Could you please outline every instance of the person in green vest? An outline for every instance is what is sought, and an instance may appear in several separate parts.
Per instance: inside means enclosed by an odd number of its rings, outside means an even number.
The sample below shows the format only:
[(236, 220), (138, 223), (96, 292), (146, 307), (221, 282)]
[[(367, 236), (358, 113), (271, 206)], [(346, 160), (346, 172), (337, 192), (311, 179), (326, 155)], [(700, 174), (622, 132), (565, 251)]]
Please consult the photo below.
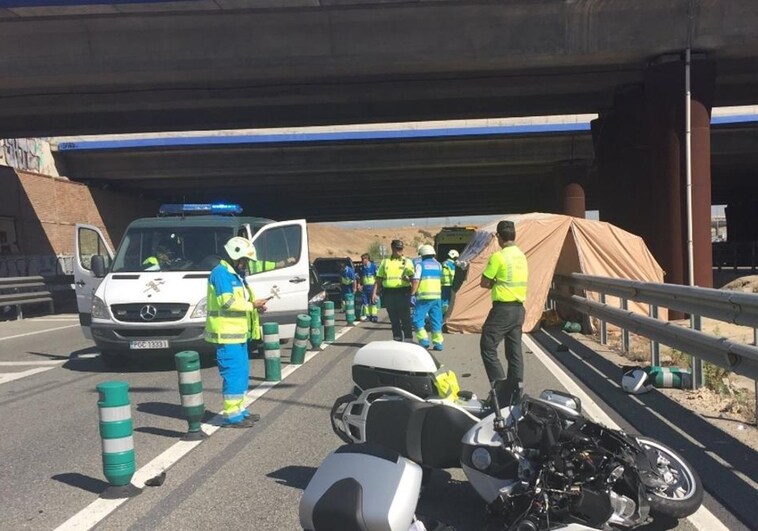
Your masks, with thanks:
[(205, 340), (216, 346), (217, 362), (222, 382), (224, 427), (245, 428), (252, 427), (261, 416), (250, 414), (244, 406), (245, 396), (248, 390), (249, 376), (250, 371), (247, 345), (250, 340), (261, 340), (259, 312), (265, 312), (268, 299), (256, 300), (252, 289), (245, 280), (245, 274), (248, 270), (248, 262), (256, 260), (256, 249), (250, 241), (238, 236), (230, 239), (224, 247), (228, 260), (222, 260), (210, 273), (207, 290), (207, 314), (205, 330)]
[(142, 262), (143, 271), (156, 271), (167, 270), (169, 265), (174, 257), (174, 253), (171, 248), (173, 246), (166, 242), (161, 242), (156, 246), (155, 253), (147, 258)]
[(457, 250), (451, 249), (448, 253), (448, 257), (442, 264), (442, 275), (441, 279), (442, 293), (441, 299), (442, 303), (442, 311), (443, 315), (447, 314), (452, 293), (452, 289), (453, 281), (455, 276), (456, 264), (459, 254)]
[(490, 257), (481, 277), (480, 286), (491, 290), (492, 307), (482, 328), (480, 343), (480, 353), (490, 382), (506, 378), (506, 374), (498, 357), (498, 346), (505, 339), (505, 354), (508, 365), (507, 377), (518, 388), (522, 388), (524, 375), (521, 343), (522, 329), (525, 317), (524, 303), (527, 295), (528, 267), (526, 256), (515, 244), (516, 234), (515, 225), (512, 221), (502, 220), (497, 224), (496, 235), (500, 249)]
[(413, 342), (410, 308), (411, 298), (411, 280), (415, 274), (415, 270), (412, 261), (403, 255), (404, 243), (400, 240), (392, 240), (390, 247), (392, 252), (391, 256), (383, 259), (378, 269), (372, 295), (372, 303), (376, 304), (377, 298), (381, 292), (383, 306), (387, 309), (391, 325), (394, 340), (401, 341)]

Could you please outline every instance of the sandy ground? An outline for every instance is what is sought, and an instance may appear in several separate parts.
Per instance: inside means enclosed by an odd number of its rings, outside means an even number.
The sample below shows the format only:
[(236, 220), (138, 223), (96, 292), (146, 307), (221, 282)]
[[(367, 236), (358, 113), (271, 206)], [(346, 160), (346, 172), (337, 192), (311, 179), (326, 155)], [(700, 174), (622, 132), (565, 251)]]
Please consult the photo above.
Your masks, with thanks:
[[(387, 228), (345, 229), (325, 224), (308, 224), (309, 238), (309, 249), (311, 260), (320, 257), (336, 257), (347, 256), (356, 261), (360, 259), (360, 255), (379, 245), (385, 245), (388, 254), (391, 240), (400, 238), (405, 244), (405, 255), (410, 257), (417, 256), (416, 249), (418, 245), (425, 243), (433, 244), (434, 235), (439, 231), (441, 227), (409, 227)], [(378, 261), (379, 256), (372, 256), (373, 260)]]

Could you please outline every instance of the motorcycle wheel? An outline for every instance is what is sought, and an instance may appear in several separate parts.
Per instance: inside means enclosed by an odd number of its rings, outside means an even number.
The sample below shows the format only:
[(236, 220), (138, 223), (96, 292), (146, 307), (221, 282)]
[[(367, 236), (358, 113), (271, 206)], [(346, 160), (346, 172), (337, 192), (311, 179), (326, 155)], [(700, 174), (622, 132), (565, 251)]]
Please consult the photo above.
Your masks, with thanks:
[(658, 441), (638, 436), (637, 440), (642, 447), (655, 450), (658, 456), (658, 471), (666, 480), (668, 486), (654, 490), (647, 490), (651, 496), (649, 502), (651, 511), (677, 518), (684, 518), (694, 513), (700, 506), (703, 499), (704, 491), (700, 477), (691, 465), (678, 453)]

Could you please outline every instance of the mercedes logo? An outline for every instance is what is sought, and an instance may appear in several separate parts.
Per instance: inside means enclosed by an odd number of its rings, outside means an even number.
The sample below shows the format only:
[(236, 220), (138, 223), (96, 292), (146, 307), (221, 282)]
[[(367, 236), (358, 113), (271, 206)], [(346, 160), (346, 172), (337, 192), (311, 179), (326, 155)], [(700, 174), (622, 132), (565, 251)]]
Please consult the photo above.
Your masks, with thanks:
[(155, 306), (151, 305), (144, 305), (140, 310), (139, 314), (141, 318), (145, 321), (151, 321), (155, 318), (157, 314), (157, 310)]

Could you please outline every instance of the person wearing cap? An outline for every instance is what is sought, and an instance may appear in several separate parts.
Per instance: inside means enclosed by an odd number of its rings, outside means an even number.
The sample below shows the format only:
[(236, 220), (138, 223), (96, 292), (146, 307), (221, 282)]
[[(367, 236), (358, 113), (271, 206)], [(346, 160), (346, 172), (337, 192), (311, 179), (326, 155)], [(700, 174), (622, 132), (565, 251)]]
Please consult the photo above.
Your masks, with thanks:
[(205, 340), (210, 343), (216, 345), (217, 361), (222, 382), (224, 427), (245, 428), (252, 427), (260, 417), (249, 413), (244, 406), (244, 400), (248, 389), (249, 377), (248, 340), (260, 340), (261, 334), (259, 320), (259, 312), (264, 312), (268, 299), (256, 300), (252, 289), (247, 283), (244, 276), (248, 269), (248, 262), (256, 259), (256, 250), (252, 243), (245, 238), (236, 236), (230, 239), (224, 247), (228, 260), (222, 260), (210, 273), (207, 290), (207, 313), (205, 329)]
[(442, 311), (443, 315), (447, 314), (452, 293), (452, 288), (456, 267), (456, 261), (459, 256), (458, 250), (453, 249), (448, 252), (448, 257), (442, 264), (442, 272), (441, 285), (442, 293), (441, 297)]
[(506, 378), (506, 374), (498, 357), (498, 346), (505, 339), (505, 354), (508, 366), (507, 377), (521, 388), (523, 380), (523, 365), (521, 339), (525, 314), (524, 303), (527, 295), (528, 267), (526, 256), (515, 244), (516, 234), (515, 225), (512, 221), (502, 220), (497, 224), (496, 235), (500, 249), (490, 257), (481, 277), (480, 286), (491, 290), (492, 307), (482, 328), (480, 343), (481, 356), (490, 382)]
[(383, 304), (387, 310), (392, 329), (393, 339), (397, 341), (412, 341), (412, 325), (410, 313), (410, 300), (411, 280), (415, 272), (412, 261), (403, 256), (404, 243), (400, 240), (391, 240), (391, 256), (384, 258), (380, 264), (376, 277), (376, 281), (372, 295), (372, 303), (375, 304), (381, 289)]
[(435, 258), (435, 249), (429, 244), (421, 246), (419, 250), (422, 260), (416, 264), (411, 289), (411, 300), (415, 300), (413, 315), (413, 324), (419, 345), (426, 347), (430, 346), (429, 338), (424, 324), (428, 315), (431, 324), (433, 349), (437, 351), (443, 351), (441, 288), (442, 266)]

